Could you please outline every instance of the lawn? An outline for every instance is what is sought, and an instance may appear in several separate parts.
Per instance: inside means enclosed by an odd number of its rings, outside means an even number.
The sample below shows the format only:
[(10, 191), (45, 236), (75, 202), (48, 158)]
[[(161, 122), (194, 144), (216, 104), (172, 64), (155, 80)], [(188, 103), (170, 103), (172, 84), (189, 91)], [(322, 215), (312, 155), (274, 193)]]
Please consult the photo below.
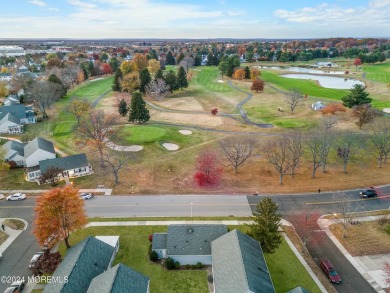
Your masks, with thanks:
[(349, 225), (346, 231), (347, 238), (342, 239), (342, 230), (341, 225), (338, 224), (329, 226), (332, 232), (338, 239), (352, 256), (374, 255), (379, 254), (386, 254), (390, 253), (390, 235), (386, 233), (386, 231), (380, 228), (379, 224), (375, 220), (370, 222), (362, 222), (358, 225)]
[(217, 67), (201, 67), (197, 73), (196, 81), (201, 85), (207, 89), (214, 92), (228, 92), (233, 90), (229, 87), (229, 86), (224, 83), (218, 81), (217, 79), (220, 74), (220, 73)]
[(67, 96), (74, 96), (86, 98), (89, 97), (97, 97), (105, 93), (110, 90), (113, 82), (114, 77), (107, 77), (109, 78), (104, 78), (99, 80), (93, 81), (89, 81), (86, 85), (75, 91), (70, 93), (71, 94)]
[(371, 80), (386, 84), (390, 83), (390, 62), (386, 63), (380, 64), (367, 65), (363, 65), (363, 71), (367, 73), (366, 77)]
[[(154, 232), (166, 232), (167, 226), (137, 226), (135, 227), (90, 227), (73, 233), (70, 240), (73, 245), (90, 235), (120, 235), (120, 248), (113, 265), (118, 263), (122, 263), (150, 277), (151, 292), (192, 292), (196, 293), (201, 292), (208, 292), (207, 283), (206, 279), (207, 275), (206, 270), (194, 270), (168, 271), (164, 269), (158, 264), (152, 263), (148, 260), (147, 253), (149, 244), (148, 235)], [(266, 260), (277, 292), (283, 293), (298, 286), (303, 286), (311, 292), (320, 292), (318, 288), (308, 274), (284, 240), (282, 246), (272, 255), (265, 255)], [(65, 252), (65, 244), (61, 243), (59, 250), (63, 255)], [(247, 227), (240, 227), (240, 230), (245, 230)], [(230, 227), (231, 230), (237, 227)]]

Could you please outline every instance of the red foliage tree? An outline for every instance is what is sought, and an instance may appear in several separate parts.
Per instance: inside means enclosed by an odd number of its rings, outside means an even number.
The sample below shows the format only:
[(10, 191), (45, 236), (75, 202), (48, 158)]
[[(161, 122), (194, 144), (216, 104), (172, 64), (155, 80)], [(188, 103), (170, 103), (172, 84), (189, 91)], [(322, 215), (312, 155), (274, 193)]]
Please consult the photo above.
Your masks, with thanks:
[(112, 74), (113, 71), (111, 65), (107, 63), (103, 63), (101, 67), (101, 71), (106, 75), (108, 74)]
[(386, 262), (384, 265), (383, 270), (384, 273), (383, 274), (385, 283), (389, 285), (390, 285), (390, 262)]
[(218, 164), (217, 157), (215, 153), (209, 150), (205, 150), (200, 153), (197, 159), (197, 171), (194, 176), (195, 181), (197, 182), (198, 186), (203, 187), (209, 187), (217, 185), (220, 181), (222, 173), (222, 168)]
[(313, 245), (317, 245), (323, 240), (324, 234), (318, 231), (320, 229), (317, 224), (317, 220), (320, 216), (319, 212), (315, 210), (314, 211), (310, 211), (306, 209), (297, 214), (295, 214), (290, 217), (290, 221), (293, 225), (297, 234), (301, 239), (303, 243), (305, 250), (308, 244)]
[(254, 80), (252, 84), (251, 89), (252, 91), (256, 91), (257, 94), (259, 91), (263, 91), (264, 87), (264, 81), (259, 79), (258, 80)]
[(363, 63), (362, 62), (360, 58), (357, 58), (355, 59), (353, 65), (354, 63), (355, 67), (359, 66)]
[(323, 115), (329, 114), (333, 114), (333, 115), (338, 111), (342, 112), (346, 112), (346, 107), (344, 106), (340, 103), (330, 103), (322, 109), (320, 110)]
[(218, 114), (218, 109), (216, 108), (214, 108), (211, 110), (211, 114), (214, 116), (216, 116), (217, 112)]
[(151, 234), (148, 236), (148, 239), (151, 243), (153, 240), (153, 234)]

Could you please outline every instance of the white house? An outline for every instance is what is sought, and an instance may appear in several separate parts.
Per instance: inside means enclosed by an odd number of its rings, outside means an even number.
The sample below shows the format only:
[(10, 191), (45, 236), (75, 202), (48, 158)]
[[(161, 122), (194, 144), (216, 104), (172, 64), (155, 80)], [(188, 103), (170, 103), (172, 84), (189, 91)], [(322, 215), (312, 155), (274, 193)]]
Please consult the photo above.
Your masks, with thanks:
[(14, 105), (0, 107), (0, 133), (5, 133), (12, 134), (23, 133), (23, 124), (32, 124), (37, 122), (34, 112), (33, 108), (30, 106), (26, 106), (18, 104), (12, 104)]
[(56, 155), (53, 143), (49, 141), (39, 137), (37, 137), (25, 145), (24, 149), (25, 165), (27, 167), (31, 167), (39, 165), (39, 162), (45, 160), (52, 159), (56, 158)]
[(88, 175), (93, 174), (92, 166), (89, 163), (85, 154), (78, 154), (75, 155), (64, 157), (49, 159), (40, 161), (38, 166), (30, 167), (26, 168), (26, 180), (40, 184), (39, 178), (48, 171), (55, 169), (59, 171), (56, 180), (62, 180), (65, 178), (71, 178), (84, 176)]
[(311, 107), (312, 109), (317, 111), (322, 109), (326, 107), (325, 106), (322, 102), (318, 101), (317, 102), (312, 104)]
[(20, 104), (20, 100), (19, 96), (15, 95), (9, 95), (9, 96), (5, 98), (3, 102), (4, 106), (10, 106), (18, 104)]
[(164, 248), (164, 238), (161, 233), (153, 233), (152, 250), (156, 251), (160, 258), (169, 257), (183, 265), (189, 264), (193, 265), (199, 262), (206, 265), (211, 265), (212, 261), (211, 252), (211, 241), (212, 241), (227, 233), (228, 231), (226, 225), (199, 225), (196, 224), (192, 225), (170, 225), (166, 234), (166, 245)]
[(2, 116), (0, 112), (0, 133), (15, 134), (19, 134), (23, 133), (23, 126), (24, 125), (20, 124), (20, 119), (19, 119), (14, 115), (10, 113), (5, 113), (7, 114), (3, 115)]
[(110, 262), (110, 266), (111, 266), (115, 258), (116, 254), (119, 250), (119, 236), (95, 236), (95, 238), (105, 243), (110, 245), (110, 246), (114, 247), (114, 253)]
[(24, 149), (25, 143), (17, 142), (19, 141), (9, 140), (2, 147), (6, 152), (6, 153), (3, 158), (4, 162), (8, 162), (12, 161), (16, 163), (16, 165), (20, 167), (25, 166)]

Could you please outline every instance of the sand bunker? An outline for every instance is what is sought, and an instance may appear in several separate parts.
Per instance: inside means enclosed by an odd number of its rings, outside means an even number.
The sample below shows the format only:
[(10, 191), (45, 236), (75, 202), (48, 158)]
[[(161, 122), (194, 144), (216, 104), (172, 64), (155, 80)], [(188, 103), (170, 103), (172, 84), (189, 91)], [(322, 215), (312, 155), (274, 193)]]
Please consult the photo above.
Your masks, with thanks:
[(218, 80), (219, 83), (224, 83), (224, 81), (222, 80)]
[(383, 112), (388, 113), (390, 113), (390, 108), (385, 108), (384, 107)]
[(175, 144), (171, 143), (164, 143), (161, 145), (165, 148), (170, 151), (174, 151), (179, 149), (179, 146)]
[(142, 150), (143, 150), (143, 146), (138, 145), (124, 146), (120, 146), (115, 144), (111, 142), (108, 142), (107, 145), (110, 148), (116, 151), (134, 152), (138, 152)]
[(191, 135), (192, 133), (192, 131), (188, 130), (179, 130), (179, 134), (180, 133), (184, 135)]

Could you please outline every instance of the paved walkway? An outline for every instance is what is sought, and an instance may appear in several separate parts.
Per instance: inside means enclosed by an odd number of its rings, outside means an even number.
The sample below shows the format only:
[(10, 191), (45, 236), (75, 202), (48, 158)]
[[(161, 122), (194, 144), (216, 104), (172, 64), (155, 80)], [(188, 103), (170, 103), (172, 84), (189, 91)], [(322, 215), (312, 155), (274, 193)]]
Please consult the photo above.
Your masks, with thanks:
[[(26, 229), (28, 224), (25, 220), (21, 219), (17, 219), (25, 222), (25, 228), (22, 230), (16, 230), (11, 228), (7, 226), (5, 226), (5, 229), (4, 231), (7, 235), (8, 233), (8, 237), (0, 246), (0, 253), (3, 253), (22, 232)], [(2, 224), (4, 220), (9, 219), (7, 218), (0, 218), (0, 224)]]
[[(45, 190), (46, 189), (41, 190), (37, 189), (35, 190), (0, 190), (0, 193), (5, 193), (9, 194), (18, 193), (18, 192), (23, 193), (38, 194), (43, 193), (49, 191), (49, 189)], [(84, 192), (89, 193), (100, 193), (104, 192), (104, 195), (111, 195), (113, 190), (113, 189), (102, 188), (98, 188), (96, 189), (80, 189), (79, 191), (80, 193)]]
[[(337, 247), (344, 255), (347, 259), (355, 268), (368, 282), (376, 291), (381, 293), (385, 293), (384, 289), (389, 288), (390, 286), (386, 284), (383, 279), (384, 270), (382, 270), (383, 266), (386, 261), (390, 262), (390, 254), (380, 255), (375, 255), (355, 257), (351, 256), (349, 253), (340, 242), (333, 234), (329, 229), (329, 226), (336, 223), (333, 219), (325, 219), (323, 215), (317, 220), (319, 225), (333, 242)], [(359, 221), (373, 221), (377, 219), (377, 216), (369, 216), (367, 217), (360, 217), (353, 220)]]

